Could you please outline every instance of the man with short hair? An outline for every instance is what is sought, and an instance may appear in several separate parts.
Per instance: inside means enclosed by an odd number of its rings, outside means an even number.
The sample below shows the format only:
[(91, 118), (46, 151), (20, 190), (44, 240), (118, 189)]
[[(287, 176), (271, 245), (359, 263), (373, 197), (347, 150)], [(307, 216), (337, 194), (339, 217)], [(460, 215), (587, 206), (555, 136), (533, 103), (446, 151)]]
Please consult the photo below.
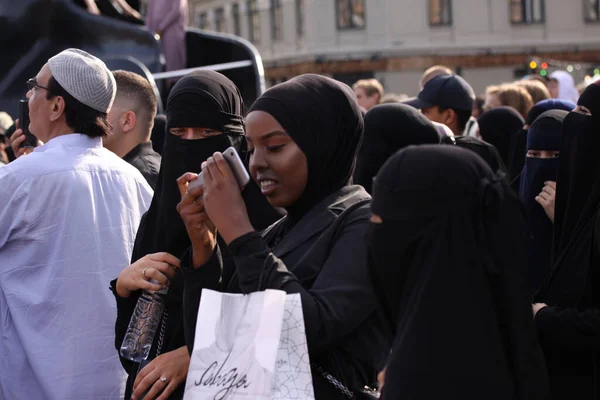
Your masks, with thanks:
[(107, 285), (129, 262), (138, 225), (152, 198), (152, 191), (139, 171), (102, 146), (102, 138), (111, 131), (106, 117), (115, 97), (116, 87), (113, 75), (101, 60), (79, 49), (68, 49), (49, 59), (36, 76), (28, 81), (30, 131), (45, 143), (0, 170), (0, 311), (0, 399), (122, 399), (125, 377), (114, 348), (114, 324), (117, 309)]
[(455, 136), (462, 136), (467, 134), (471, 127), (466, 127), (470, 119), (475, 98), (475, 94), (471, 86), (461, 77), (457, 75), (439, 75), (427, 82), (416, 98), (403, 102), (421, 110), (423, 114), (433, 121), (447, 125), (453, 132)]
[(353, 86), (360, 108), (361, 107), (366, 111), (370, 110), (370, 109), (379, 104), (384, 94), (384, 90), (383, 87), (379, 81), (375, 79), (364, 79), (356, 82)]
[(434, 65), (426, 70), (422, 75), (419, 81), (419, 90), (422, 90), (426, 83), (427, 83), (432, 79), (438, 76), (443, 75), (450, 75), (454, 74), (453, 70), (446, 66), (442, 65)]
[(112, 128), (112, 134), (103, 138), (104, 147), (108, 149), (138, 169), (153, 189), (155, 188), (160, 168), (161, 156), (154, 151), (150, 139), (156, 113), (157, 100), (153, 89), (149, 82), (141, 76), (129, 71), (118, 70), (113, 72), (117, 87), (116, 97), (108, 116), (108, 120)]

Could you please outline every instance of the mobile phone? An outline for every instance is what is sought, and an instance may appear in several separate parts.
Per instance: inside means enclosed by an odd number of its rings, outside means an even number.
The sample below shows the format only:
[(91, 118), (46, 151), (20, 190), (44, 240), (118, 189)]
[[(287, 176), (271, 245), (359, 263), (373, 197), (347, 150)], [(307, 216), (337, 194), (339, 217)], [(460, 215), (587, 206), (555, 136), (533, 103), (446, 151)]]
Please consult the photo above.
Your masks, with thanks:
[[(222, 153), (224, 158), (228, 163), (241, 189), (242, 189), (250, 182), (250, 177), (239, 155), (234, 147), (229, 147)], [(201, 172), (196, 179), (190, 182), (188, 190), (192, 190), (200, 186), (203, 186), (204, 182), (203, 174)]]
[(29, 116), (29, 109), (27, 100), (20, 100), (19, 109), (19, 128), (22, 129), (23, 133), (25, 136), (25, 140), (21, 143), (20, 147), (37, 147), (38, 143), (37, 137), (34, 136), (29, 130), (30, 121)]

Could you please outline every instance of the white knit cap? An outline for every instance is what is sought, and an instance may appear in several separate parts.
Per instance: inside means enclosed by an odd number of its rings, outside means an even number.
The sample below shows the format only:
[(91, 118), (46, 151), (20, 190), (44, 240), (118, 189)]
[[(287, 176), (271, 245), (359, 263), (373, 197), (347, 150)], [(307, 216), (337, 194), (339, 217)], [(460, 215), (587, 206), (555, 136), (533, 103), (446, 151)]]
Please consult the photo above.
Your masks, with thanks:
[(72, 48), (63, 51), (48, 60), (48, 65), (54, 79), (72, 96), (77, 100), (93, 109), (104, 113), (108, 113), (113, 103), (116, 93), (116, 83), (112, 72), (108, 69), (103, 61), (82, 50)]

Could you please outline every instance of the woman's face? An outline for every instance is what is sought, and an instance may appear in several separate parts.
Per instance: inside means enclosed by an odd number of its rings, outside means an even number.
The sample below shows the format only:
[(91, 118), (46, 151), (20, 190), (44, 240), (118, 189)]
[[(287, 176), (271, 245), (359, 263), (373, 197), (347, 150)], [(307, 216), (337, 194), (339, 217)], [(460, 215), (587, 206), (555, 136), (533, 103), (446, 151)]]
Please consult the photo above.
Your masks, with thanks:
[(558, 98), (559, 96), (559, 82), (556, 80), (550, 80), (547, 85), (549, 92), (550, 92), (551, 98)]
[(527, 155), (527, 157), (533, 158), (550, 159), (554, 158), (558, 158), (560, 153), (559, 151), (547, 150), (528, 150)]
[(182, 139), (186, 140), (190, 140), (203, 139), (214, 136), (221, 135), (222, 132), (211, 128), (197, 127), (174, 127), (169, 129), (170, 134), (174, 135)]
[(307, 160), (305, 155), (274, 117), (264, 111), (253, 111), (246, 117), (246, 134), (250, 155), (250, 172), (255, 181), (259, 184), (262, 194), (266, 196), (271, 206), (285, 208), (291, 206), (300, 198), (307, 184), (308, 174)]

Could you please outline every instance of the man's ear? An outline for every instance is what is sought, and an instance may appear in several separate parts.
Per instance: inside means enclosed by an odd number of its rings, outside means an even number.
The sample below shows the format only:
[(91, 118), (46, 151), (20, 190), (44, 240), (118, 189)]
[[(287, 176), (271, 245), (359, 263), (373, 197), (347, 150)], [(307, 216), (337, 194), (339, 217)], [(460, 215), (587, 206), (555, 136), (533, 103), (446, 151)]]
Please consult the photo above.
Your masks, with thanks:
[(135, 129), (136, 123), (137, 118), (135, 112), (131, 111), (124, 112), (121, 118), (122, 126), (122, 131), (126, 134)]
[(54, 122), (61, 118), (62, 115), (64, 114), (66, 105), (63, 97), (61, 96), (55, 96), (52, 100), (52, 109), (50, 115), (50, 119), (53, 123)]
[(450, 127), (454, 126), (457, 122), (458, 117), (457, 116), (456, 112), (454, 110), (448, 108), (448, 109), (444, 110), (443, 115), (443, 123), (449, 127)]

